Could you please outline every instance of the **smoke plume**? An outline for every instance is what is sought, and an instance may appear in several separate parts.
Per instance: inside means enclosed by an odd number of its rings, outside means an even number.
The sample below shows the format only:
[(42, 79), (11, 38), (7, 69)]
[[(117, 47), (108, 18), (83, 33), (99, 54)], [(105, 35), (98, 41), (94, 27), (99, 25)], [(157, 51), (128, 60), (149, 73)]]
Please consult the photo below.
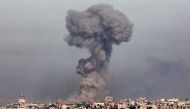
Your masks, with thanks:
[(76, 101), (81, 101), (90, 102), (102, 94), (105, 90), (106, 83), (105, 82), (105, 76), (107, 73), (107, 67), (110, 60), (112, 49), (112, 45), (115, 44), (119, 45), (122, 42), (128, 42), (132, 34), (132, 29), (133, 25), (124, 14), (115, 9), (111, 6), (106, 4), (100, 4), (98, 5), (94, 5), (89, 8), (85, 11), (79, 12), (81, 11), (69, 10), (66, 19), (66, 27), (69, 31), (69, 35), (66, 39), (67, 42), (69, 46), (75, 46), (79, 48), (86, 48), (90, 51), (91, 55), (89, 58), (85, 59), (81, 59), (78, 61), (78, 65), (76, 68), (76, 72), (83, 77), (78, 94), (74, 95), (69, 98), (70, 100), (73, 99)]

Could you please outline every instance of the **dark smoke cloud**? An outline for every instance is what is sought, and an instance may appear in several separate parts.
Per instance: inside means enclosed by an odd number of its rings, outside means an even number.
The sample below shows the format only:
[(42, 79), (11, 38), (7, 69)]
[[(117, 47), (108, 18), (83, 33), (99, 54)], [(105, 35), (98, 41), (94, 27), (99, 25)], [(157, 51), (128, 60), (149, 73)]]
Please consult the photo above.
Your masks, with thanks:
[(80, 59), (77, 68), (77, 73), (83, 77), (82, 81), (81, 82), (79, 94), (75, 97), (72, 96), (71, 99), (75, 100), (84, 101), (88, 101), (88, 102), (93, 100), (102, 94), (105, 90), (106, 85), (104, 76), (106, 76), (107, 70), (107, 65), (110, 59), (111, 54), (112, 50), (112, 45), (115, 44), (119, 45), (122, 42), (128, 42), (132, 34), (132, 28), (133, 26), (126, 16), (122, 13), (117, 10), (113, 9), (113, 7), (109, 5), (103, 4), (99, 4), (101, 5), (96, 5), (92, 6), (85, 11), (81, 12), (73, 10), (69, 10), (66, 19), (66, 27), (69, 31), (69, 35), (66, 40), (68, 44), (68, 45), (73, 46), (71, 45), (81, 48), (86, 48), (90, 51), (91, 55), (89, 58), (85, 59)]
[[(113, 46), (112, 58), (110, 60), (109, 71), (111, 79), (106, 82), (111, 95), (116, 99), (119, 98), (136, 97), (145, 96), (157, 98), (162, 97), (180, 97), (182, 98), (189, 97), (190, 87), (190, 68), (189, 70), (190, 62), (190, 49), (189, 51), (190, 43), (190, 17), (189, 13), (190, 9), (189, 5), (190, 1), (188, 0), (114, 0), (81, 0), (80, 3), (75, 0), (57, 0), (55, 1), (49, 0), (25, 0), (0, 0), (0, 97), (1, 101), (7, 100), (12, 102), (16, 101), (18, 95), (21, 90), (27, 98), (28, 103), (31, 99), (34, 101), (55, 100), (59, 98), (67, 98), (73, 91), (77, 91), (80, 84), (81, 77), (75, 74), (76, 61), (82, 57), (87, 57), (90, 55), (84, 49), (80, 49), (73, 47), (69, 47), (62, 39), (68, 34), (66, 29), (64, 20), (68, 9), (84, 10), (92, 4), (103, 3), (111, 4), (122, 12), (127, 14), (133, 22), (135, 24), (133, 36), (128, 47), (126, 43), (120, 44), (120, 46)], [(157, 58), (149, 60), (150, 57)]]

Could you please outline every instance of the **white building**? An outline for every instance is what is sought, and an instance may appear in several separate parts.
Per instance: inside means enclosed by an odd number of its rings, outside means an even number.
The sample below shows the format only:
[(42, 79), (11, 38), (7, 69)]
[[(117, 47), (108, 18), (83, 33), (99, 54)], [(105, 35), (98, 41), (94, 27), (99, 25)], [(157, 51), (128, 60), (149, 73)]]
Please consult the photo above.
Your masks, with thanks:
[(127, 103), (123, 102), (118, 102), (117, 105), (118, 105), (118, 109), (127, 109), (128, 108)]
[(100, 102), (96, 102), (92, 104), (94, 105), (91, 107), (96, 108), (102, 108), (106, 105), (105, 104)]
[(25, 96), (21, 94), (18, 99), (18, 102), (17, 109), (26, 109), (26, 97)]

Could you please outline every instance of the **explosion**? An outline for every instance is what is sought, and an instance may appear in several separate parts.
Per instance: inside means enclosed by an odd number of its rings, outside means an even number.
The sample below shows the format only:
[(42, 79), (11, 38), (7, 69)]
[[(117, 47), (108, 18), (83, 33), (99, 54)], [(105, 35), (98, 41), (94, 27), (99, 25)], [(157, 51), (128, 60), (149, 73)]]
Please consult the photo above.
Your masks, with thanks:
[(89, 8), (85, 11), (79, 12), (81, 11), (70, 10), (68, 11), (68, 15), (66, 17), (66, 28), (68, 29), (69, 33), (69, 34), (66, 38), (66, 40), (69, 46), (75, 46), (79, 48), (85, 48), (89, 50), (91, 55), (89, 58), (85, 59), (81, 59), (78, 61), (78, 65), (76, 68), (76, 72), (83, 77), (81, 83), (79, 92), (77, 94), (70, 97), (69, 100), (90, 102), (94, 100), (96, 97), (101, 96), (101, 95), (105, 90), (106, 85), (105, 80), (105, 76), (107, 73), (107, 67), (110, 60), (111, 55), (112, 51), (112, 45), (115, 44), (119, 45), (122, 42), (128, 42), (132, 34), (133, 29), (133, 25), (125, 15), (119, 11), (114, 9), (112, 6), (105, 4), (97, 4), (99, 5), (94, 5)]

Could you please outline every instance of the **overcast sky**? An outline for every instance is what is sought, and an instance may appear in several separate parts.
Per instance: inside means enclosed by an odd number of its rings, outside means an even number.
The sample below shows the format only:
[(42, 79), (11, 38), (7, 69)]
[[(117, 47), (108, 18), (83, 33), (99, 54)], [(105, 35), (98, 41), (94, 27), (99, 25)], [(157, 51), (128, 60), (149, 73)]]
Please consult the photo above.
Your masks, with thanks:
[(149, 98), (172, 97), (176, 97), (185, 98), (190, 97), (190, 41), (190, 0), (79, 0), (6, 0), (0, 0), (0, 101), (7, 100), (15, 100), (18, 95), (21, 92), (27, 96), (29, 100), (48, 100), (67, 97), (79, 88), (79, 85), (81, 77), (75, 73), (75, 68), (79, 59), (82, 57), (88, 57), (89, 55), (87, 50), (77, 48), (68, 46), (63, 39), (68, 33), (65, 27), (65, 18), (68, 9), (73, 9), (83, 11), (93, 4), (104, 3), (110, 4), (128, 16), (128, 17), (134, 25), (134, 32), (131, 41), (128, 43), (124, 43), (118, 46), (114, 45), (111, 61), (109, 68), (110, 74), (110, 80), (106, 81), (110, 90), (110, 95), (112, 95), (116, 98), (135, 98), (145, 96)]

